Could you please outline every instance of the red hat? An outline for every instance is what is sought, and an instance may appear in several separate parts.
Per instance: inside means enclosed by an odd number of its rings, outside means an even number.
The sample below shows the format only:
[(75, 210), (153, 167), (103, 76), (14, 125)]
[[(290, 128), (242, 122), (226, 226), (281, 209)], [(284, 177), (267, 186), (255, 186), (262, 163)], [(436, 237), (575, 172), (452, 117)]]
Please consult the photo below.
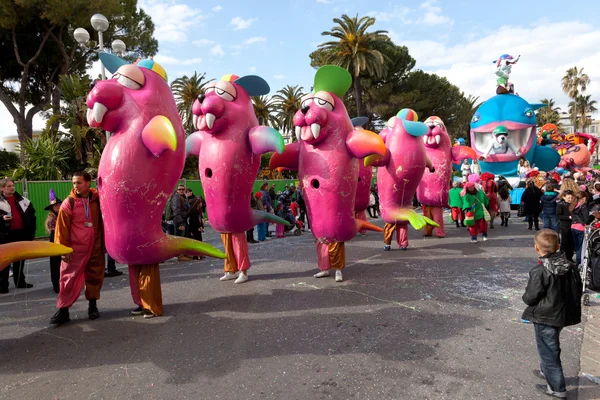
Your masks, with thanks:
[(481, 180), (484, 181), (490, 180), (494, 180), (495, 176), (494, 174), (487, 172), (486, 172), (481, 175)]
[(262, 193), (259, 191), (255, 193), (254, 197), (257, 199), (258, 199), (262, 198)]

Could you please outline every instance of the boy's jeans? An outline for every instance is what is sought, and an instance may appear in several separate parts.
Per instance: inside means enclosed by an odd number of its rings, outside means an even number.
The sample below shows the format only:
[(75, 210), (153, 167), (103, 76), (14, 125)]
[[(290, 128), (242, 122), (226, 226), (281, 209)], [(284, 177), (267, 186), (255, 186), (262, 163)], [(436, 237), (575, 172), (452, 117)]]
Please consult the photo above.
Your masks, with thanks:
[(549, 215), (543, 214), (543, 220), (544, 228), (547, 229), (551, 229), (557, 232), (559, 231), (559, 221), (557, 216), (555, 215)]
[(538, 353), (541, 361), (540, 367), (546, 378), (548, 384), (552, 391), (559, 393), (566, 392), (565, 380), (560, 357), (561, 352), (559, 338), (562, 328), (557, 328), (552, 326), (534, 323), (534, 329)]

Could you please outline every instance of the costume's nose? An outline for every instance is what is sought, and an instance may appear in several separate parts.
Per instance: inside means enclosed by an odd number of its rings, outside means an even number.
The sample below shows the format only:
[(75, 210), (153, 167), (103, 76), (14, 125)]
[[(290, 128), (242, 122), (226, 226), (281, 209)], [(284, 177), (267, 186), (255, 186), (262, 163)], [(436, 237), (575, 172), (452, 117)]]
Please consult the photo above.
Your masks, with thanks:
[(198, 100), (201, 104), (204, 101), (205, 97), (205, 95), (204, 94), (200, 94), (198, 97)]
[(305, 114), (309, 111), (310, 107), (309, 106), (305, 106), (301, 108), (301, 112), (304, 114)]

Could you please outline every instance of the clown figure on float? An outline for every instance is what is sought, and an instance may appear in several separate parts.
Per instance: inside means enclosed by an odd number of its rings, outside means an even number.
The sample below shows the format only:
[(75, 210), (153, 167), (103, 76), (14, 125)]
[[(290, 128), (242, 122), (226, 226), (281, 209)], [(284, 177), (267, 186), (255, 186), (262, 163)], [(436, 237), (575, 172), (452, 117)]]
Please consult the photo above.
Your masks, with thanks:
[(385, 155), (385, 146), (380, 137), (372, 132), (360, 129), (354, 129), (345, 107), (341, 99), (352, 84), (352, 79), (348, 71), (340, 67), (328, 65), (319, 68), (314, 77), (314, 93), (302, 97), (301, 108), (294, 116), (295, 133), (299, 141), (288, 145), (282, 155), (274, 154), (270, 163), (270, 169), (280, 168), (298, 171), (309, 216), (311, 231), (316, 239), (318, 266), (321, 271), (313, 276), (320, 278), (330, 276), (330, 269), (334, 268), (336, 283), (343, 280), (342, 270), (345, 266), (345, 242), (352, 239), (362, 229), (381, 231), (378, 227), (365, 221), (354, 219), (354, 211), (359, 169), (358, 160), (372, 154)]
[(247, 241), (245, 232), (258, 224), (266, 221), (289, 225), (287, 221), (263, 211), (252, 210), (250, 206), (253, 184), (258, 172), (262, 154), (268, 152), (282, 153), (284, 149), (283, 139), (279, 132), (270, 127), (259, 125), (250, 96), (266, 95), (271, 90), (266, 81), (260, 77), (252, 75), (240, 77), (229, 73), (217, 81), (211, 82), (193, 104), (194, 125), (198, 130), (187, 138), (187, 155), (197, 155), (199, 159), (199, 172), (203, 188), (211, 226), (220, 233), (227, 257), (224, 264), (224, 276), (220, 278), (222, 282), (235, 279), (235, 283), (242, 283), (248, 280), (247, 272), (250, 267)]

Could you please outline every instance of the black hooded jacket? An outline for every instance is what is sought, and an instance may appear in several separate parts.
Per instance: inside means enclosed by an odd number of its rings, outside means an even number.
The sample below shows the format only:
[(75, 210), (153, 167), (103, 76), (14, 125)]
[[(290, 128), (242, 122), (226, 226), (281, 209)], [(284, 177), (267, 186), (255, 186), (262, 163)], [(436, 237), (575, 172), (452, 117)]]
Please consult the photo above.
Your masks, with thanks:
[(581, 298), (583, 288), (581, 278), (575, 264), (566, 260), (562, 252), (557, 252), (540, 258), (540, 263), (530, 271), (528, 284), (522, 298), (528, 306), (521, 317), (535, 323), (559, 327), (563, 327), (577, 324), (581, 322)]

